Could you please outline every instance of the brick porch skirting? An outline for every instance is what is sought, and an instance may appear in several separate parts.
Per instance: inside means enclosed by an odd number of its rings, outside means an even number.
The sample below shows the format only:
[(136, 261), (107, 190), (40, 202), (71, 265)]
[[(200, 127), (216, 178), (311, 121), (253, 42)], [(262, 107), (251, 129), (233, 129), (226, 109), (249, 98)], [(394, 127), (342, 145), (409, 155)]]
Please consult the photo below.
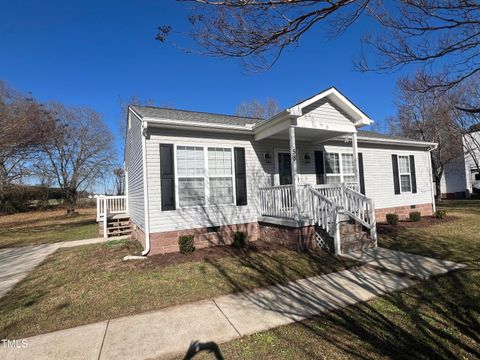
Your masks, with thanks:
[(397, 207), (385, 208), (377, 209), (375, 210), (376, 214), (376, 218), (377, 222), (386, 222), (386, 215), (390, 213), (398, 214), (401, 220), (409, 218), (409, 212), (419, 211), (422, 216), (429, 216), (433, 214), (433, 207), (431, 203), (426, 204), (412, 205)]
[(315, 242), (315, 226), (292, 227), (267, 223), (259, 222), (259, 238), (265, 241), (283, 245), (284, 246), (298, 250), (309, 248), (313, 246)]
[[(151, 248), (148, 255), (155, 255), (175, 252), (179, 252), (179, 248), (178, 241), (180, 236), (185, 235), (194, 235), (195, 248), (197, 249), (219, 245), (228, 245), (233, 243), (233, 234), (238, 231), (242, 231), (246, 233), (249, 241), (256, 241), (259, 236), (258, 223), (254, 223), (236, 224), (213, 227), (206, 227), (154, 233), (150, 233), (150, 238)], [(132, 237), (140, 242), (145, 249), (145, 239), (143, 231), (137, 228), (133, 230)]]

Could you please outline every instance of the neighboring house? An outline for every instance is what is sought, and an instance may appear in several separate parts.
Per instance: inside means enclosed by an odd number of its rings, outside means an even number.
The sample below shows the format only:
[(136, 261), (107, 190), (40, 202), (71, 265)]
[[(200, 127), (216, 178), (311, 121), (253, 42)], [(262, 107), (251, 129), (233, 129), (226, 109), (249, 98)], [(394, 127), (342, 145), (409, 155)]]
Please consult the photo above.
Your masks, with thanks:
[[(405, 218), (413, 210), (429, 216), (434, 210), (434, 200), (430, 152), (436, 144), (358, 130), (364, 126), (371, 124), (372, 120), (337, 90), (330, 88), (279, 113), (268, 120), (181, 110), (141, 106), (129, 106), (125, 157), (127, 209), (133, 228), (132, 236), (142, 243), (146, 255), (178, 251), (178, 237), (183, 234), (194, 234), (197, 247), (230, 242), (235, 231), (246, 231), (250, 240), (260, 239), (305, 245), (318, 244), (338, 253), (360, 247), (376, 245), (376, 220), (384, 222), (386, 213), (396, 213)], [(356, 222), (350, 228), (342, 222)], [(360, 246), (346, 246), (357, 241)]]
[(455, 159), (446, 165), (441, 181), (441, 187), (442, 197), (447, 198), (462, 198), (469, 197), (473, 193), (480, 193), (480, 173), (477, 164), (480, 160), (480, 132), (474, 132), (464, 135), (463, 140), (464, 155), (461, 156)]

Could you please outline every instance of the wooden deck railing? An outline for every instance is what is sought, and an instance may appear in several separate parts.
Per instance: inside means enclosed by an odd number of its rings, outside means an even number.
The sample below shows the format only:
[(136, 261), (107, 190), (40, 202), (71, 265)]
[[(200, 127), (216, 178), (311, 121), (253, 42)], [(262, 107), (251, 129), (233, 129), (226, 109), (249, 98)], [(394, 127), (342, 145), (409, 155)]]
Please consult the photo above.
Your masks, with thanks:
[(96, 214), (97, 222), (102, 221), (107, 216), (111, 214), (127, 213), (127, 198), (125, 195), (115, 196), (97, 195), (96, 198), (97, 212)]

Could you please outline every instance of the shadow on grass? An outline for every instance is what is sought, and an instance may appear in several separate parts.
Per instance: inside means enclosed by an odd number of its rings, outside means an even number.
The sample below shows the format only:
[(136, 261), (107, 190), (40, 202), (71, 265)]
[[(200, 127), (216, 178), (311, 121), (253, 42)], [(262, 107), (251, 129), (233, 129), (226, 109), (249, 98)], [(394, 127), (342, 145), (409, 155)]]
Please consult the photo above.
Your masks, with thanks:
[(213, 342), (214, 341), (209, 342), (205, 342), (194, 341), (190, 345), (183, 359), (188, 360), (193, 359), (197, 355), (201, 353), (206, 353), (213, 354), (216, 360), (223, 360), (224, 358), (217, 343)]
[[(303, 280), (303, 284), (295, 283), (286, 285), (292, 278), (291, 273), (297, 271), (291, 266), (272, 256), (267, 263), (258, 257), (246, 255), (238, 258), (240, 266), (254, 270), (247, 279), (240, 281), (218, 261), (210, 262), (236, 292), (247, 291), (244, 283), (254, 282), (258, 284), (285, 284), (260, 295), (246, 292), (243, 299), (253, 308), (266, 309), (296, 321), (300, 320), (297, 324), (269, 330), (269, 334), (277, 338), (285, 351), (301, 352), (303, 358), (318, 358), (318, 354), (327, 348), (351, 358), (392, 357), (410, 359), (457, 358), (480, 358), (480, 268), (479, 264), (480, 242), (457, 236), (455, 227), (475, 227), (476, 221), (470, 222), (459, 219), (457, 224), (450, 223), (442, 235), (434, 235), (423, 229), (399, 229), (395, 233), (381, 236), (380, 245), (417, 254), (463, 262), (467, 268), (412, 285), (407, 278), (398, 277), (397, 283), (405, 281), (407, 289), (387, 294), (372, 301), (359, 303), (340, 310), (329, 308), (329, 304), (343, 305), (361, 301), (356, 292), (344, 285), (349, 283), (359, 285), (374, 293), (381, 293), (392, 286), (380, 276), (374, 279), (366, 277), (354, 269), (335, 281), (327, 276), (322, 282)], [(328, 273), (325, 264), (310, 257), (316, 273)], [(239, 346), (256, 346), (259, 338), (244, 338)], [(323, 314), (308, 320), (302, 319), (319, 313)], [(315, 288), (315, 295), (304, 290)], [(276, 349), (270, 349), (263, 355), (268, 355)], [(477, 211), (467, 211), (469, 217)], [(273, 268), (265, 263), (275, 264)], [(300, 279), (304, 274), (297, 273)]]

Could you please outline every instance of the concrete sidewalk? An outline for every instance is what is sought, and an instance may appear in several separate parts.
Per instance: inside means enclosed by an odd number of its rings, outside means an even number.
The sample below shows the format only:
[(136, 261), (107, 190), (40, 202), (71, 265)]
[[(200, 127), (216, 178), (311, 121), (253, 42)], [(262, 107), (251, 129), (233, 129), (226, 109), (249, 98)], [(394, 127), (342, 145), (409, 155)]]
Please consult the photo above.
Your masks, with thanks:
[(374, 249), (352, 252), (342, 255), (342, 256), (362, 263), (366, 265), (396, 273), (406, 275), (424, 280), (430, 277), (444, 274), (451, 271), (466, 267), (464, 265), (450, 261), (431, 258), (399, 251), (378, 247)]
[[(464, 266), (463, 265), (385, 249), (378, 249), (346, 256), (364, 262), (368, 264), (351, 269), (291, 282), (286, 285), (273, 286), (249, 292), (221, 296), (214, 299), (196, 302), (147, 313), (125, 317), (36, 336), (26, 339), (26, 347), (13, 348), (3, 347), (0, 343), (0, 359), (130, 359), (165, 358), (185, 354), (195, 341), (212, 344), (225, 342), (253, 333), (266, 330), (314, 316), (329, 311), (341, 308), (414, 285), (418, 281), (413, 278), (413, 274), (423, 278), (425, 274), (436, 275)], [(401, 272), (407, 275), (402, 277)]]
[(60, 247), (62, 243), (57, 243), (51, 244), (0, 249), (0, 299), (19, 282), (23, 279), (37, 266), (44, 261), (46, 257), (53, 253)]
[(283, 286), (273, 286), (255, 291), (223, 296), (210, 300), (202, 301), (133, 316), (125, 317), (33, 337), (26, 339), (28, 346), (24, 348), (0, 348), (0, 359), (143, 359), (157, 357), (166, 358), (186, 352), (193, 341), (222, 343), (252, 333), (287, 324), (329, 311), (367, 300), (386, 293), (403, 289), (414, 284), (414, 280), (363, 266), (361, 267), (292, 282)]
[[(108, 242), (103, 238), (92, 238), (94, 239), (76, 240), (40, 245), (16, 247), (0, 249), (0, 299), (19, 282), (22, 280), (48, 257), (60, 248), (67, 248), (92, 244)], [(124, 237), (110, 238), (107, 240), (119, 240), (128, 238), (128, 236), (122, 236)]]

